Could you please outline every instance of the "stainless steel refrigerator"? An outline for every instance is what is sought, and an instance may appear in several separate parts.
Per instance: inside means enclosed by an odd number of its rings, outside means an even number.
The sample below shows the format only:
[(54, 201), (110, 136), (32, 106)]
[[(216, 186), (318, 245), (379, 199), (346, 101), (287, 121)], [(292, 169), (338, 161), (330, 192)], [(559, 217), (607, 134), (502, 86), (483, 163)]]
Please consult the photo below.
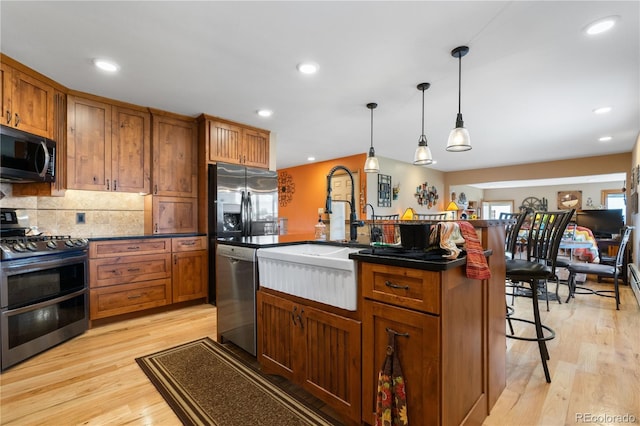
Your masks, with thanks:
[(209, 216), (208, 220), (210, 256), (209, 295), (210, 302), (217, 305), (216, 288), (215, 253), (216, 242), (218, 238), (240, 240), (246, 237), (277, 234), (278, 214), (277, 215), (278, 201), (277, 172), (273, 171), (223, 163), (208, 166), (208, 188)]

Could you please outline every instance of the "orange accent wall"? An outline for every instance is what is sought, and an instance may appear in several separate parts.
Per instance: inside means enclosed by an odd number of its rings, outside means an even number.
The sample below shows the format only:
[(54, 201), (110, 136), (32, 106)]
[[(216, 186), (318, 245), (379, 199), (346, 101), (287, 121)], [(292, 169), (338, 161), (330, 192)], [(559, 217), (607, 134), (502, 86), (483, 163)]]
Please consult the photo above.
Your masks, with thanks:
[[(334, 159), (328, 161), (282, 169), (278, 169), (278, 173), (285, 171), (290, 175), (295, 186), (295, 191), (289, 204), (285, 206), (280, 205), (278, 209), (278, 216), (287, 218), (288, 234), (294, 234), (309, 233), (314, 231), (314, 227), (318, 220), (318, 208), (325, 208), (326, 196), (326, 177), (330, 170), (337, 165), (344, 166), (353, 172), (358, 172), (360, 177), (360, 190), (363, 190), (366, 198), (366, 175), (363, 170), (363, 166), (366, 159), (366, 153)], [(362, 212), (357, 212), (359, 218), (364, 219)], [(327, 219), (327, 215), (323, 215), (323, 219)]]

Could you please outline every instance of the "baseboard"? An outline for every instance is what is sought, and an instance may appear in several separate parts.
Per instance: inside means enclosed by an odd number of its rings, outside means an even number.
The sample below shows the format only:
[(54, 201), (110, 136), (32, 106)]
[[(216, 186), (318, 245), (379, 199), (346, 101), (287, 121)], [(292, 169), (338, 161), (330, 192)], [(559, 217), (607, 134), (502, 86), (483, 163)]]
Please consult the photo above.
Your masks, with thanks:
[(640, 271), (636, 265), (632, 263), (628, 263), (628, 280), (629, 284), (632, 289), (637, 302), (640, 307)]

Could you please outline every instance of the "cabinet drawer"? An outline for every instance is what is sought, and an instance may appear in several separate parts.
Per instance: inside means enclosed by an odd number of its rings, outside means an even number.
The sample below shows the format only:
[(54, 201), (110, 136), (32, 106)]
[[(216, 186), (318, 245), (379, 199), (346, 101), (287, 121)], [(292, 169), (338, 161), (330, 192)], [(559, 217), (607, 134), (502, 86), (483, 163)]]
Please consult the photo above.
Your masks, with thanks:
[(150, 238), (148, 239), (114, 240), (110, 241), (90, 242), (89, 249), (89, 257), (93, 258), (116, 257), (114, 256), (137, 254), (151, 254), (170, 253), (171, 249), (171, 238)]
[(206, 250), (207, 246), (206, 236), (200, 236), (198, 237), (188, 237), (172, 238), (172, 252), (179, 252), (201, 250)]
[(440, 298), (441, 276), (438, 272), (418, 270), (379, 264), (359, 263), (363, 295), (366, 298), (434, 314), (440, 314)]
[(90, 319), (92, 320), (146, 309), (166, 305), (171, 303), (171, 279), (163, 279), (134, 284), (129, 284), (93, 289), (90, 290)]
[(90, 287), (94, 288), (156, 279), (171, 278), (171, 253), (156, 255), (149, 255), (123, 256), (111, 258), (95, 259), (91, 259), (89, 263), (90, 267)]

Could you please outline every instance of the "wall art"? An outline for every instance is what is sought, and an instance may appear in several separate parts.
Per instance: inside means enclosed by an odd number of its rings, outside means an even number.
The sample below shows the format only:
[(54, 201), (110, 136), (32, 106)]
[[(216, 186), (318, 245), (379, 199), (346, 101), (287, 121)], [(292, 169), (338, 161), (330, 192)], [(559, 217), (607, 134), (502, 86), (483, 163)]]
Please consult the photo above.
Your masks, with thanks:
[(295, 183), (294, 183), (291, 175), (287, 171), (283, 171), (278, 174), (278, 201), (280, 207), (286, 207), (292, 200), (293, 195), (295, 192)]
[(417, 199), (418, 205), (426, 205), (428, 209), (436, 205), (439, 197), (435, 186), (429, 186), (428, 182), (424, 182), (424, 183), (416, 187), (416, 192), (414, 195)]
[(581, 210), (582, 208), (582, 191), (558, 191), (558, 196), (557, 201), (559, 210), (568, 210), (572, 209)]
[(391, 193), (392, 189), (391, 182), (391, 175), (378, 174), (378, 201), (377, 205), (380, 207), (391, 207)]

